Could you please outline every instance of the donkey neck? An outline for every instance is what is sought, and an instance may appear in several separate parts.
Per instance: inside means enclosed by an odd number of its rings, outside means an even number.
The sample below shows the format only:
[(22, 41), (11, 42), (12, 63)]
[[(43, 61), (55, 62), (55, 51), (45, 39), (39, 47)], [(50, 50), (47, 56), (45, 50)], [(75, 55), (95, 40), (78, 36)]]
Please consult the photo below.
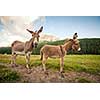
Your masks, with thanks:
[(32, 51), (34, 46), (34, 42), (33, 44), (35, 38), (31, 38), (30, 40), (25, 43), (25, 48), (24, 49), (26, 54), (28, 51)]
[(32, 38), (27, 42), (34, 42), (35, 38), (34, 36), (33, 38)]
[(63, 45), (63, 47), (66, 51), (70, 49), (71, 48), (73, 43), (71, 42), (73, 41), (69, 41)]
[(34, 45), (34, 43), (33, 43), (35, 39), (35, 37), (31, 38), (28, 42), (31, 49), (33, 49)]

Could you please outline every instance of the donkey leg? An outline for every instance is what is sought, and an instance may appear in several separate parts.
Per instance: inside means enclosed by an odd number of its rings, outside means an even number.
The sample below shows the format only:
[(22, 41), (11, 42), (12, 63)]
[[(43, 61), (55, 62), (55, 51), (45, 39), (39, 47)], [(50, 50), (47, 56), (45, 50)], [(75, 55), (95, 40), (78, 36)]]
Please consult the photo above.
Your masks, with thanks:
[(44, 72), (46, 72), (46, 66), (45, 66), (47, 58), (43, 57), (42, 63)]
[(30, 58), (30, 54), (26, 54), (26, 67), (29, 69)]
[(16, 59), (17, 55), (14, 53), (12, 53), (11, 61), (11, 65), (16, 66)]
[(31, 69), (29, 68), (30, 60), (30, 54), (26, 54), (26, 63), (27, 73), (30, 74), (31, 73)]
[(64, 62), (64, 58), (62, 58), (64, 57), (60, 58), (60, 71), (62, 74), (63, 70)]
[(14, 56), (13, 58), (14, 54), (12, 52), (11, 59), (11, 65), (14, 64), (14, 58), (13, 60)]

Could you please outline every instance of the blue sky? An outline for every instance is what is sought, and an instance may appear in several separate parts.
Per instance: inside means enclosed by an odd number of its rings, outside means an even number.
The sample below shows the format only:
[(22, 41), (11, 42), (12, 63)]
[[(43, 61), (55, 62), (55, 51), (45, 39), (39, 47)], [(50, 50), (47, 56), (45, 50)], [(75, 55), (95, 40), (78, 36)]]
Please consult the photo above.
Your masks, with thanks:
[(71, 37), (73, 33), (77, 32), (79, 36), (79, 38), (96, 38), (100, 37), (100, 17), (96, 16), (46, 16), (44, 24), (44, 33), (51, 34), (56, 36), (60, 38)]

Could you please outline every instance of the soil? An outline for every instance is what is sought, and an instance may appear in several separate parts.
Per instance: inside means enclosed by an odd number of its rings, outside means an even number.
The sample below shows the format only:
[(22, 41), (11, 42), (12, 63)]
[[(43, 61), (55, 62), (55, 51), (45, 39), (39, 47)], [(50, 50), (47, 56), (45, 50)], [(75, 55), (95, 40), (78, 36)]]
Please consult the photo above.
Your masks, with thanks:
[(16, 83), (84, 83), (82, 82), (86, 83), (88, 82), (92, 83), (90, 82), (95, 83), (99, 83), (100, 81), (100, 77), (99, 75), (95, 75), (84, 72), (77, 72), (71, 71), (67, 71), (63, 73), (59, 73), (59, 71), (56, 71), (49, 69), (48, 68), (46, 72), (44, 72), (42, 66), (36, 66), (35, 68), (35, 66), (30, 69), (28, 69), (24, 66), (20, 65), (18, 65), (15, 67), (13, 67), (9, 64), (4, 64), (0, 63), (0, 65), (2, 65), (6, 66), (19, 73), (21, 77), (21, 80), (20, 81), (16, 81)]

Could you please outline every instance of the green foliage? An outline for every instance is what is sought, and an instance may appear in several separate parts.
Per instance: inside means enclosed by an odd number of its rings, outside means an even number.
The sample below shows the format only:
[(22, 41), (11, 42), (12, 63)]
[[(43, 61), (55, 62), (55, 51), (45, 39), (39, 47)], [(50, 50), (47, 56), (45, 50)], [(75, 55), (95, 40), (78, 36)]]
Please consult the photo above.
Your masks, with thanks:
[(11, 71), (13, 70), (6, 68), (8, 67), (2, 66), (0, 66), (0, 81), (1, 83), (8, 82), (15, 82), (19, 80), (20, 78), (20, 77), (16, 71)]
[[(78, 39), (80, 40), (80, 44), (81, 50), (80, 52), (76, 51), (76, 52), (72, 50), (68, 51), (68, 54), (95, 54), (99, 55), (100, 53), (100, 38), (89, 38), (91, 39), (85, 38), (87, 39)], [(66, 40), (58, 40), (60, 41), (48, 42), (49, 41), (40, 42), (37, 48), (33, 49), (33, 54), (38, 55), (40, 54), (40, 50), (45, 44), (54, 45), (60, 45), (64, 44), (64, 41)], [(11, 48), (9, 47), (1, 47), (0, 50), (0, 54), (6, 54), (4, 53), (8, 54), (11, 54)]]
[(82, 77), (80, 77), (76, 78), (77, 82), (80, 83), (93, 83), (93, 81), (87, 79)]
[(0, 47), (0, 54), (11, 54), (11, 47)]
[(90, 39), (80, 39), (80, 45), (82, 49), (81, 52), (83, 54), (100, 54), (100, 38), (94, 38)]

